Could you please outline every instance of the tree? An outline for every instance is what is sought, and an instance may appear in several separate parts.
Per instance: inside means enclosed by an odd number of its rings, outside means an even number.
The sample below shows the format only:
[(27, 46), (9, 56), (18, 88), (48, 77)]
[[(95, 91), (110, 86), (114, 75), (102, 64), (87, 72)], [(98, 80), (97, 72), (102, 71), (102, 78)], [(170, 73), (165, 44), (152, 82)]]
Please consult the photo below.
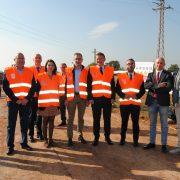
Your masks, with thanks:
[(113, 60), (107, 63), (109, 66), (113, 66), (114, 68), (114, 70), (120, 70), (120, 65), (119, 61), (115, 60)]
[(88, 67), (92, 66), (97, 65), (97, 64), (93, 62), (92, 64), (91, 62), (88, 66)]
[(173, 72), (178, 70), (179, 68), (177, 64), (171, 64), (171, 65), (168, 69), (169, 72)]

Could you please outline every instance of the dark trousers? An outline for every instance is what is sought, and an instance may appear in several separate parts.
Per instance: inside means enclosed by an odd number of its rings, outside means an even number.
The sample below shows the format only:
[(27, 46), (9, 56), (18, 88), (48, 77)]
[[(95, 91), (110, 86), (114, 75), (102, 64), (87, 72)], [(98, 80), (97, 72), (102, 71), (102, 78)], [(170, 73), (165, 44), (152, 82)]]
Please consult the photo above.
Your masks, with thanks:
[(29, 120), (30, 118), (29, 125), (29, 136), (34, 136), (34, 126), (36, 123), (37, 131), (37, 135), (40, 135), (41, 137), (42, 133), (42, 117), (38, 115), (37, 116), (38, 104), (38, 99), (34, 97), (34, 99), (33, 97), (30, 103), (30, 107)]
[(111, 110), (112, 108), (111, 99), (108, 99), (104, 97), (100, 97), (102, 98), (94, 99), (94, 104), (92, 104), (93, 120), (93, 128), (95, 139), (99, 139), (100, 133), (100, 125), (101, 113), (103, 109), (104, 126), (104, 132), (105, 138), (109, 138), (110, 134), (111, 126)]
[(46, 116), (48, 117), (43, 117), (43, 135), (45, 140), (47, 140), (48, 139), (47, 136), (47, 127), (49, 129), (49, 140), (52, 141), (53, 132), (54, 128), (54, 122), (55, 116)]
[(7, 145), (9, 149), (13, 149), (14, 147), (14, 140), (16, 124), (18, 112), (19, 112), (20, 121), (21, 133), (22, 138), (21, 145), (23, 146), (27, 144), (27, 134), (29, 119), (29, 105), (23, 106), (24, 105), (19, 105), (16, 103), (12, 102), (8, 102), (7, 104), (8, 108), (8, 116), (7, 133)]
[(131, 115), (132, 122), (133, 128), (133, 138), (134, 142), (138, 142), (139, 136), (139, 118), (140, 110), (140, 106), (132, 105), (121, 105), (120, 107), (120, 111), (122, 119), (121, 132), (121, 140), (125, 140), (126, 136), (126, 134), (128, 123), (129, 116)]
[(65, 100), (65, 96), (61, 96), (60, 99), (60, 107), (61, 117), (61, 121), (64, 123), (66, 123), (66, 111)]

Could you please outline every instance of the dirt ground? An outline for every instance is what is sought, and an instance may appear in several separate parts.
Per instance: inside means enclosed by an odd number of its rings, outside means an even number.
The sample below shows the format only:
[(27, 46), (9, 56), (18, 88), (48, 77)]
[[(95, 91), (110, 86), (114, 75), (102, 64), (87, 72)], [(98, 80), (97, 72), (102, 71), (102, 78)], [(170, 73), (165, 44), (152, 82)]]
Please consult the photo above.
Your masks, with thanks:
[[(141, 128), (139, 143), (140, 141), (140, 146), (135, 148), (132, 144), (132, 125), (130, 120), (129, 123), (127, 137), (127, 144), (124, 146), (119, 146), (120, 134), (119, 136), (121, 121), (118, 107), (117, 109), (113, 109), (112, 118), (112, 133), (111, 138), (114, 143), (113, 147), (108, 145), (104, 142), (103, 128), (101, 130), (101, 136), (99, 145), (97, 147), (93, 147), (91, 143), (93, 139), (92, 128), (92, 118), (91, 107), (87, 108), (85, 115), (84, 137), (89, 143), (85, 145), (81, 144), (77, 141), (78, 136), (76, 132), (77, 122), (77, 118), (75, 119), (74, 136), (75, 146), (71, 148), (67, 147), (66, 127), (58, 128), (57, 126), (60, 122), (60, 117), (58, 116), (55, 121), (56, 126), (54, 131), (55, 147), (49, 149), (45, 148), (43, 142), (36, 140), (35, 144), (29, 143), (33, 148), (33, 151), (29, 152), (21, 149), (20, 145), (21, 133), (20, 135), (19, 121), (17, 121), (15, 144), (15, 155), (11, 156), (6, 156), (6, 135), (7, 113), (6, 103), (3, 96), (0, 100), (0, 180), (7, 180), (11, 179), (24, 180), (34, 179), (38, 180), (45, 179), (51, 180), (60, 179), (65, 179), (102, 180), (127, 179), (172, 179), (170, 180), (180, 179), (180, 156), (176, 155), (166, 154), (161, 153), (160, 149), (161, 147), (161, 133), (160, 126), (158, 123), (157, 132), (157, 146), (155, 150), (143, 150), (143, 145), (149, 142), (149, 121), (147, 116), (147, 112), (141, 112), (140, 125), (140, 130)], [(169, 128), (168, 145), (170, 150), (176, 145), (177, 139), (175, 126), (171, 125)], [(101, 121), (101, 127), (103, 127), (103, 120)]]

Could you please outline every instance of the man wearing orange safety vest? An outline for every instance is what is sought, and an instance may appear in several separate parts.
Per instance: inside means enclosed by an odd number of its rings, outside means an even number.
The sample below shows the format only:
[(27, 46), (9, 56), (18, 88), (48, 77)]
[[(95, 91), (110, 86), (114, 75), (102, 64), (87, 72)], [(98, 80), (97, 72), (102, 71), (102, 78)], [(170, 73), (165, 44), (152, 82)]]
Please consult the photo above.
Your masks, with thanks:
[(7, 144), (8, 148), (7, 155), (9, 155), (13, 154), (14, 150), (14, 141), (16, 122), (18, 113), (19, 111), (22, 138), (21, 145), (22, 148), (28, 150), (32, 150), (32, 149), (27, 143), (27, 135), (29, 115), (29, 102), (32, 97), (33, 97), (34, 93), (35, 86), (35, 81), (33, 77), (33, 74), (28, 67), (24, 67), (25, 61), (24, 55), (22, 53), (18, 53), (16, 57), (15, 58), (15, 65), (14, 67), (10, 67), (5, 69), (5, 73), (3, 81), (3, 89), (7, 96), (8, 115), (7, 132)]
[(66, 100), (65, 91), (66, 76), (66, 72), (65, 72), (67, 67), (66, 63), (61, 63), (60, 70), (61, 68), (61, 72), (59, 73), (60, 79), (59, 96), (60, 94), (60, 108), (61, 116), (61, 120), (62, 122), (57, 126), (65, 126), (66, 124), (66, 113), (65, 98)]
[(110, 138), (111, 124), (111, 116), (112, 102), (114, 101), (115, 97), (115, 88), (114, 75), (113, 77), (114, 72), (114, 68), (107, 65), (104, 65), (105, 61), (105, 55), (100, 52), (96, 54), (97, 66), (91, 66), (88, 73), (88, 99), (92, 106), (93, 118), (93, 129), (95, 138), (94, 139), (93, 146), (97, 146), (99, 141), (100, 126), (101, 112), (103, 109), (104, 127), (104, 133), (106, 142), (110, 145), (112, 145), (113, 144)]
[(121, 132), (121, 136), (120, 145), (124, 145), (125, 144), (126, 134), (128, 123), (129, 116), (131, 115), (133, 128), (133, 137), (134, 147), (138, 147), (139, 131), (139, 116), (140, 112), (141, 100), (140, 98), (144, 95), (145, 91), (143, 77), (142, 75), (135, 72), (134, 71), (135, 65), (135, 61), (132, 59), (128, 59), (126, 62), (126, 68), (127, 72), (118, 74), (117, 84), (116, 85), (116, 91), (117, 93), (120, 97), (119, 101), (120, 103), (120, 111), (122, 119)]
[[(29, 131), (30, 140), (32, 143), (35, 142), (34, 137), (34, 126), (36, 123), (37, 133), (37, 138), (40, 138), (38, 139), (43, 140), (42, 129), (42, 117), (38, 115), (37, 116), (38, 102), (38, 95), (36, 92), (34, 96), (31, 100), (30, 116)], [(45, 70), (44, 66), (41, 65), (42, 61), (42, 58), (40, 54), (36, 54), (34, 58), (34, 66), (31, 66), (30, 69), (33, 73), (35, 80), (37, 81), (38, 74), (45, 72)]]
[(86, 144), (86, 142), (84, 138), (83, 137), (83, 132), (84, 120), (83, 118), (85, 111), (87, 103), (87, 69), (82, 65), (83, 59), (82, 54), (80, 53), (75, 53), (74, 56), (74, 67), (68, 67), (66, 70), (66, 77), (67, 77), (65, 90), (66, 92), (68, 116), (67, 132), (68, 138), (68, 146), (73, 146), (73, 140), (72, 142), (73, 134), (73, 124), (75, 115), (76, 107), (78, 108), (78, 132), (79, 136), (78, 139), (81, 143)]

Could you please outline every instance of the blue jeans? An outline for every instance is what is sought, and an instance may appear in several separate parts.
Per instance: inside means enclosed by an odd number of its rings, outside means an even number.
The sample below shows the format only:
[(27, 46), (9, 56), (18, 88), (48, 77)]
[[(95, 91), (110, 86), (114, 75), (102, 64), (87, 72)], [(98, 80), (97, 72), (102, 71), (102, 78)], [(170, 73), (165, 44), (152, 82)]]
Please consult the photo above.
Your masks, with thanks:
[(12, 102), (8, 102), (7, 104), (8, 108), (8, 117), (7, 134), (7, 145), (9, 149), (13, 149), (14, 147), (14, 140), (16, 124), (18, 112), (19, 112), (20, 121), (21, 131), (22, 139), (21, 144), (22, 146), (27, 144), (27, 133), (29, 121), (29, 106), (27, 105), (25, 106), (19, 105), (16, 103)]
[(168, 116), (168, 112), (169, 106), (160, 106), (160, 105), (156, 103), (158, 102), (152, 102), (154, 103), (150, 106), (149, 107), (150, 126), (150, 143), (156, 144), (155, 143), (156, 135), (156, 131), (157, 119), (158, 113), (159, 111), (161, 126), (161, 141), (162, 145), (166, 145), (167, 143), (168, 127), (168, 121), (167, 123)]

